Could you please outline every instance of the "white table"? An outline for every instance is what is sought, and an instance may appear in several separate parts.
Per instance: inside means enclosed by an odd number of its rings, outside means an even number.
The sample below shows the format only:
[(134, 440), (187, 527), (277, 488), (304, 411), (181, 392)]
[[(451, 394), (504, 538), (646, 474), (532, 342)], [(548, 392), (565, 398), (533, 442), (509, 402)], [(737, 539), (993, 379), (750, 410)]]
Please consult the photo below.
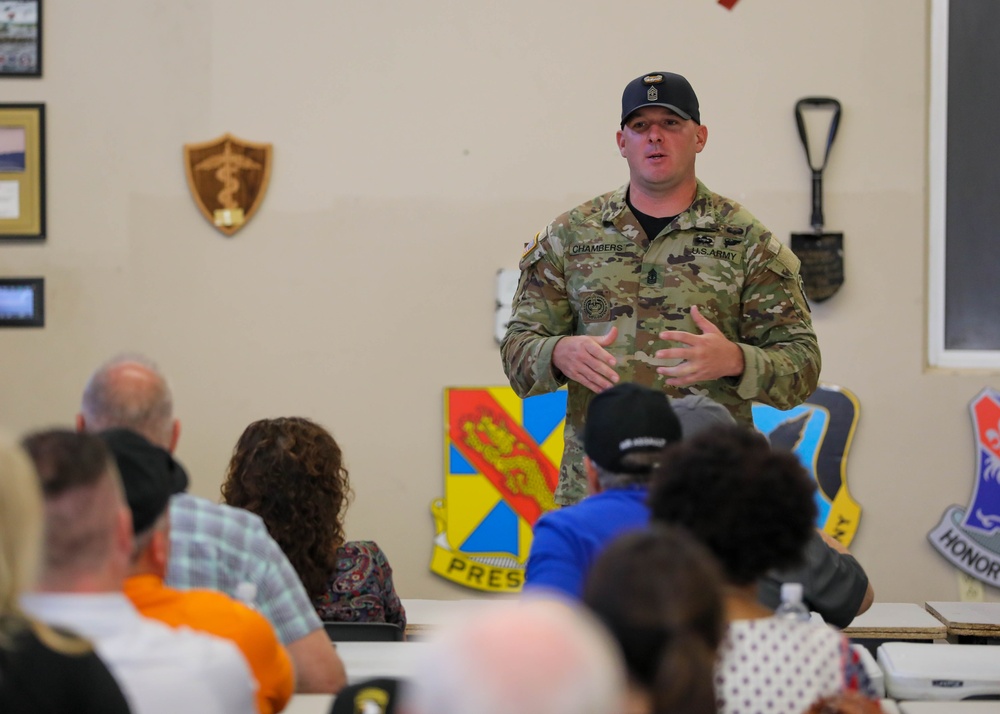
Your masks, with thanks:
[[(1000, 638), (1000, 603), (982, 602), (927, 602), (924, 607), (945, 625), (949, 638), (961, 641), (984, 642)], [(1000, 703), (997, 710), (1000, 711)]]
[(429, 643), (409, 641), (405, 642), (336, 642), (336, 650), (344, 664), (346, 670), (348, 683), (352, 684), (376, 677), (390, 677), (404, 679), (412, 677), (418, 662)]
[(283, 714), (329, 714), (335, 696), (327, 694), (295, 694), (289, 701), (286, 707), (283, 711)]
[(900, 640), (921, 640), (926, 641), (947, 638), (947, 629), (944, 624), (921, 607), (912, 603), (883, 603), (875, 602), (869, 610), (855, 618), (848, 627), (844, 628), (843, 633), (851, 639)]
[(408, 639), (423, 639), (431, 633), (445, 625), (475, 613), (479, 609), (496, 603), (497, 599), (482, 598), (478, 599), (442, 600), (424, 599), (405, 599), (401, 600), (407, 619), (406, 634)]

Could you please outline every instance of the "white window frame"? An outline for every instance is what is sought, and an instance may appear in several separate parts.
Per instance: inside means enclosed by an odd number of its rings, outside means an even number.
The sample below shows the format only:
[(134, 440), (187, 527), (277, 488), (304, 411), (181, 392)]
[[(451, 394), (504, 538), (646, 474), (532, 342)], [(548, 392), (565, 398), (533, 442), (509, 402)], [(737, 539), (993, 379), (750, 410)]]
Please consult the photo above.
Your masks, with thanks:
[(948, 80), (948, 40), (950, 0), (931, 0), (931, 74), (929, 124), (929, 263), (928, 322), (928, 362), (931, 367), (1000, 370), (1000, 350), (958, 350), (945, 348), (945, 308), (946, 290), (945, 271), (947, 244), (946, 227)]

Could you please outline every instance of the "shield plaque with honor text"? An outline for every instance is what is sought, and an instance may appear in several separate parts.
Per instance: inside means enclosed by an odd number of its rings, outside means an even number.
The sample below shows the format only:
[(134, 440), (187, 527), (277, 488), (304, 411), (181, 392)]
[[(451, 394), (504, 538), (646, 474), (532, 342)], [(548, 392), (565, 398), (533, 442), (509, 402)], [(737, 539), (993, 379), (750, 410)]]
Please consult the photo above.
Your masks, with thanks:
[(192, 195), (200, 210), (210, 223), (227, 236), (231, 236), (249, 220), (261, 204), (269, 182), (272, 162), (272, 145), (254, 143), (242, 140), (227, 133), (217, 139), (208, 142), (184, 145), (185, 170)]

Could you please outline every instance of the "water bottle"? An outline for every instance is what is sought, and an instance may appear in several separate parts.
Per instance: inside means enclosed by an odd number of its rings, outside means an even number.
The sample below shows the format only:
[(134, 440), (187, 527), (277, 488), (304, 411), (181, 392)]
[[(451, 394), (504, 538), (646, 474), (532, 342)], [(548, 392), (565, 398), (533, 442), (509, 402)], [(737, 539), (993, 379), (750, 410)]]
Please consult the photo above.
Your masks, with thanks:
[(811, 614), (803, 602), (803, 588), (801, 583), (789, 582), (782, 583), (780, 593), (781, 603), (775, 611), (775, 616), (784, 619), (805, 622), (809, 622), (811, 618)]

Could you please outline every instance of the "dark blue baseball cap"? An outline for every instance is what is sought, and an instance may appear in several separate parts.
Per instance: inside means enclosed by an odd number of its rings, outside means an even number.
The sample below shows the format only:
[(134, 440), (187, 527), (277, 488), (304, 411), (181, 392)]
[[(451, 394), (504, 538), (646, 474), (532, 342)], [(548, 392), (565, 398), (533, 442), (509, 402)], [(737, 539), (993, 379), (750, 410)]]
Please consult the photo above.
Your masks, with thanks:
[(668, 109), (685, 119), (689, 119), (700, 125), (700, 114), (697, 96), (686, 78), (678, 74), (667, 72), (652, 72), (636, 78), (627, 84), (622, 97), (621, 125), (624, 126), (629, 116), (637, 110), (647, 106), (660, 106)]

